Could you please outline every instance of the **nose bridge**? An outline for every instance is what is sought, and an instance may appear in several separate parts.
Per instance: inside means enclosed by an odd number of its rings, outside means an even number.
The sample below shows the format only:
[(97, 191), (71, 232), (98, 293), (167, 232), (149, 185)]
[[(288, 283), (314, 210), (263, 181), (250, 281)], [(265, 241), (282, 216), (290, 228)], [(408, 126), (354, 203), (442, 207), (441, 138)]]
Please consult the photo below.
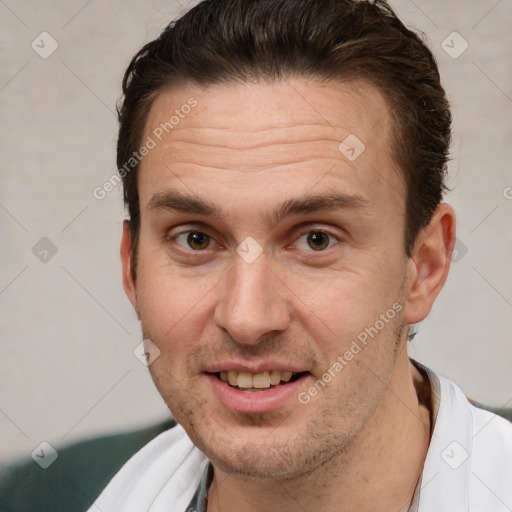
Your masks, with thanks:
[(231, 337), (240, 343), (255, 344), (266, 334), (272, 331), (283, 331), (289, 324), (289, 314), (285, 298), (276, 282), (276, 277), (269, 267), (266, 258), (262, 255), (254, 261), (248, 263), (241, 258), (237, 257), (226, 281), (224, 291), (216, 310), (216, 322), (218, 326), (228, 331)]

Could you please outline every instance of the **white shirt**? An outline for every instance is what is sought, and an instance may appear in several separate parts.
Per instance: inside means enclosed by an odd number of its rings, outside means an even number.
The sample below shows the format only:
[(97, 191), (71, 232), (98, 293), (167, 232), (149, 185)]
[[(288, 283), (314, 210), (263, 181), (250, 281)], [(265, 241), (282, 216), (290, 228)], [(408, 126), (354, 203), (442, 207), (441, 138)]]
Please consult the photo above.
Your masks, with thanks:
[[(420, 483), (411, 511), (426, 512), (512, 512), (512, 424), (500, 417), (471, 405), (460, 389), (452, 381), (436, 376), (439, 398), (437, 416)], [(133, 456), (112, 479), (87, 512), (185, 512), (200, 482), (207, 459), (193, 444), (181, 426), (177, 425), (154, 439)], [(434, 374), (429, 371), (431, 381)]]

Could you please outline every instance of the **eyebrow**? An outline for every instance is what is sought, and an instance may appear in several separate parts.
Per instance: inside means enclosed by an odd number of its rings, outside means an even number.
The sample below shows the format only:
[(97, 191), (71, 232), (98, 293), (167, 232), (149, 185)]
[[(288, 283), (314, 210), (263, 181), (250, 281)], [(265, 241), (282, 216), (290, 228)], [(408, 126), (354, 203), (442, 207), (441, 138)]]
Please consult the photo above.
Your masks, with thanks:
[[(290, 199), (285, 201), (266, 216), (268, 221), (273, 224), (277, 224), (283, 219), (288, 216), (302, 214), (309, 214), (325, 210), (349, 209), (354, 210), (370, 210), (370, 201), (360, 196), (341, 193), (325, 193)], [(175, 191), (170, 190), (156, 193), (147, 204), (147, 210), (171, 210), (203, 216), (224, 217), (222, 210), (209, 200)]]

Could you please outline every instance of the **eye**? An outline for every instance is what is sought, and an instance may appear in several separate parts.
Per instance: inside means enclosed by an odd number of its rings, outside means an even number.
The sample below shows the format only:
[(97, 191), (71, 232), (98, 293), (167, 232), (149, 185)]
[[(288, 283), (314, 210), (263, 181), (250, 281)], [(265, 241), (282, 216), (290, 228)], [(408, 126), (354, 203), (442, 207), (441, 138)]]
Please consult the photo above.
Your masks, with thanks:
[(306, 233), (299, 238), (296, 243), (297, 247), (301, 250), (307, 250), (311, 249), (315, 251), (322, 251), (329, 248), (338, 243), (338, 240), (332, 235), (323, 231), (311, 231)]
[(187, 231), (179, 234), (175, 238), (176, 243), (182, 247), (186, 249), (191, 249), (195, 251), (199, 251), (208, 249), (213, 239), (208, 235), (199, 231)]

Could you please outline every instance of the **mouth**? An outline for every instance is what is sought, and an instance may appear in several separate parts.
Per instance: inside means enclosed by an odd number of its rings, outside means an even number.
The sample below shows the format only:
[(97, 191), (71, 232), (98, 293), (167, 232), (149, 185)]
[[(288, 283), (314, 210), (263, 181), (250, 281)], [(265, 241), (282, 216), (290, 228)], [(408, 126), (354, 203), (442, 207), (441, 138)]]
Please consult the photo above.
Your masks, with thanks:
[(261, 372), (254, 374), (249, 372), (229, 370), (212, 373), (210, 375), (214, 376), (219, 380), (226, 384), (233, 389), (246, 392), (264, 392), (296, 381), (305, 375), (309, 374), (309, 372), (298, 372), (271, 370)]
[(304, 365), (297, 365), (290, 362), (270, 361), (254, 363), (252, 369), (245, 364), (234, 361), (219, 363), (215, 363), (204, 373), (209, 390), (215, 398), (213, 403), (220, 403), (222, 407), (236, 413), (258, 414), (281, 410), (291, 411), (298, 396), (313, 380), (313, 374), (308, 371), (303, 371)]

